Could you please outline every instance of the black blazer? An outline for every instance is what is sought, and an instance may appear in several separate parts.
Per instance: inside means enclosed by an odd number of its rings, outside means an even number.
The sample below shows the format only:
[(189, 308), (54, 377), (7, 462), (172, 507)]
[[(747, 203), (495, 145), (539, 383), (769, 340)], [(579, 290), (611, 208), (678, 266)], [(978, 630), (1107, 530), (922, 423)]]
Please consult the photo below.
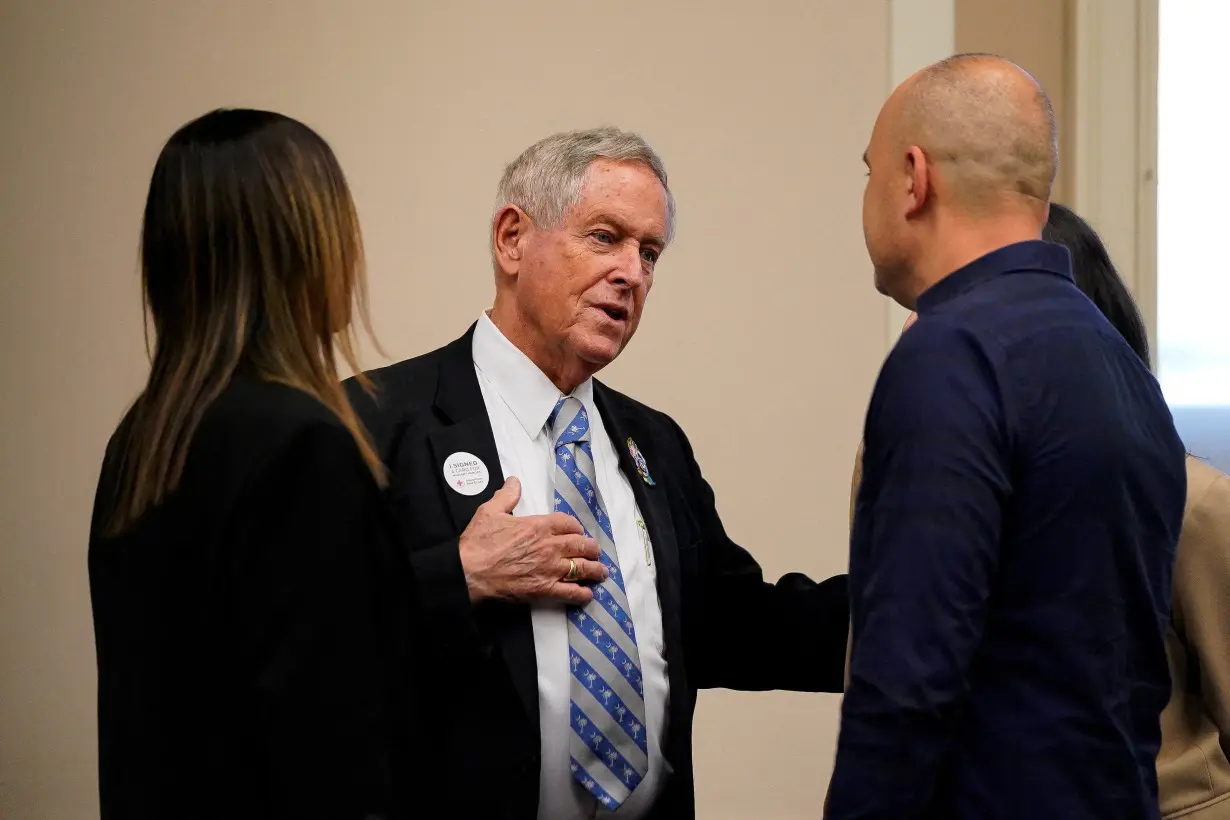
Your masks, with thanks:
[(118, 486), (118, 443), (127, 419), (109, 445), (98, 489), (89, 548), (89, 566), (98, 666), (99, 771), (102, 820), (216, 820), (236, 818), (362, 818), (392, 814), (391, 772), (405, 768), (391, 738), (405, 743), (405, 715), (397, 700), (408, 696), (406, 663), (412, 581), (404, 551), (394, 548), (386, 502), (346, 428), (317, 400), (289, 387), (239, 377), (208, 409), (191, 444), (181, 484), (174, 494), (119, 537), (104, 537), (100, 524)]
[[(472, 362), (472, 327), (464, 337), (433, 353), (372, 372), (378, 398), (371, 402), (355, 391), (355, 404), (393, 472), (391, 493), (402, 542), (409, 548), (423, 609), (428, 654), (420, 655), (415, 665), (429, 673), (422, 686), (420, 705), (431, 728), (421, 742), (437, 754), (419, 804), (461, 818), (534, 820), (538, 805), (540, 740), (536, 661), (529, 606), (497, 601), (471, 607), (459, 558), (458, 537), (476, 511), (503, 483), (495, 441)], [(844, 575), (818, 584), (796, 573), (768, 585), (754, 559), (726, 536), (715, 508), (713, 492), (702, 476), (684, 432), (668, 417), (596, 382), (595, 400), (633, 488), (653, 543), (663, 620), (670, 692), (664, 753), (674, 772), (656, 806), (652, 817), (675, 820), (694, 817), (691, 735), (697, 689), (710, 687), (841, 692), (847, 635), (848, 593)], [(458, 450), (478, 456), (493, 473), (485, 493), (469, 498), (444, 487), (443, 460)], [(624, 442), (630, 437), (639, 445), (656, 485), (643, 483)]]

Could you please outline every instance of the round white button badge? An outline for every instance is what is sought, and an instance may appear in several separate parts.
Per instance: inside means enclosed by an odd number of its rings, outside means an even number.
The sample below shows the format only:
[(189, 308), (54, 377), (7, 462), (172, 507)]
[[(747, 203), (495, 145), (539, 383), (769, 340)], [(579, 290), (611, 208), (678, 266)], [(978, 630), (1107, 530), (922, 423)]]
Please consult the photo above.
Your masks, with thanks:
[(488, 469), (481, 459), (467, 452), (456, 452), (447, 457), (443, 466), (443, 473), (446, 483), (455, 491), (466, 496), (473, 496), (482, 492), (488, 485), (490, 478)]

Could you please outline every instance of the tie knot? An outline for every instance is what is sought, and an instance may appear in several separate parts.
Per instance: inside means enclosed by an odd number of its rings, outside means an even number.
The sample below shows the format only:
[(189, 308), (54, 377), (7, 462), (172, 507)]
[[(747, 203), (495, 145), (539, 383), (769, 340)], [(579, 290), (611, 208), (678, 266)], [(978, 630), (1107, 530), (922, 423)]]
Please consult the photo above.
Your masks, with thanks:
[(556, 405), (548, 421), (556, 447), (589, 440), (590, 427), (587, 414), (581, 402), (576, 397), (568, 396), (560, 399)]

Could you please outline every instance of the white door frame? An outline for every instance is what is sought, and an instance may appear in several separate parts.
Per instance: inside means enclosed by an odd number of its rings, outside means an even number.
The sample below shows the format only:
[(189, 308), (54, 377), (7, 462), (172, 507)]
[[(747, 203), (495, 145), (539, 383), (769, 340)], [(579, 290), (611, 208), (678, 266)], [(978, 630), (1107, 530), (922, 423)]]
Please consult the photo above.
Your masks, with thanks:
[[(890, 11), (889, 50), (889, 87), (885, 93), (886, 97), (899, 84), (919, 69), (952, 55), (955, 49), (955, 0), (889, 0)], [(908, 311), (886, 297), (885, 330), (886, 351), (890, 350), (899, 336)]]
[(1074, 100), (1072, 149), (1067, 161), (1072, 162), (1072, 207), (1099, 231), (1115, 263), (1139, 305), (1157, 355), (1156, 182), (1157, 152), (1157, 42), (1158, 0), (1072, 0), (1071, 32)]

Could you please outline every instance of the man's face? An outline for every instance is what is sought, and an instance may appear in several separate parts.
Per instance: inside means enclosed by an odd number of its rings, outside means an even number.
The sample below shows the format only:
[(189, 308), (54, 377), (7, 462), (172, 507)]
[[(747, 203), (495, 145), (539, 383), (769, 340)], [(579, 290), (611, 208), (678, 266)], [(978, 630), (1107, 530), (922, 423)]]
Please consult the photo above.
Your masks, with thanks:
[(555, 349), (566, 359), (580, 360), (582, 369), (592, 374), (615, 359), (636, 331), (647, 294), (652, 286), (654, 267), (666, 244), (668, 215), (666, 191), (650, 168), (642, 163), (599, 159), (589, 166), (580, 199), (557, 229), (530, 231), (517, 277), (516, 297), (520, 315), (529, 322), (546, 347)]
[(863, 226), (866, 246), (874, 268), (875, 286), (880, 293), (893, 296), (908, 267), (910, 226), (907, 216), (911, 206), (912, 177), (905, 151), (895, 151), (889, 123), (892, 102), (891, 98), (877, 120), (864, 159), (868, 169), (863, 201)]

